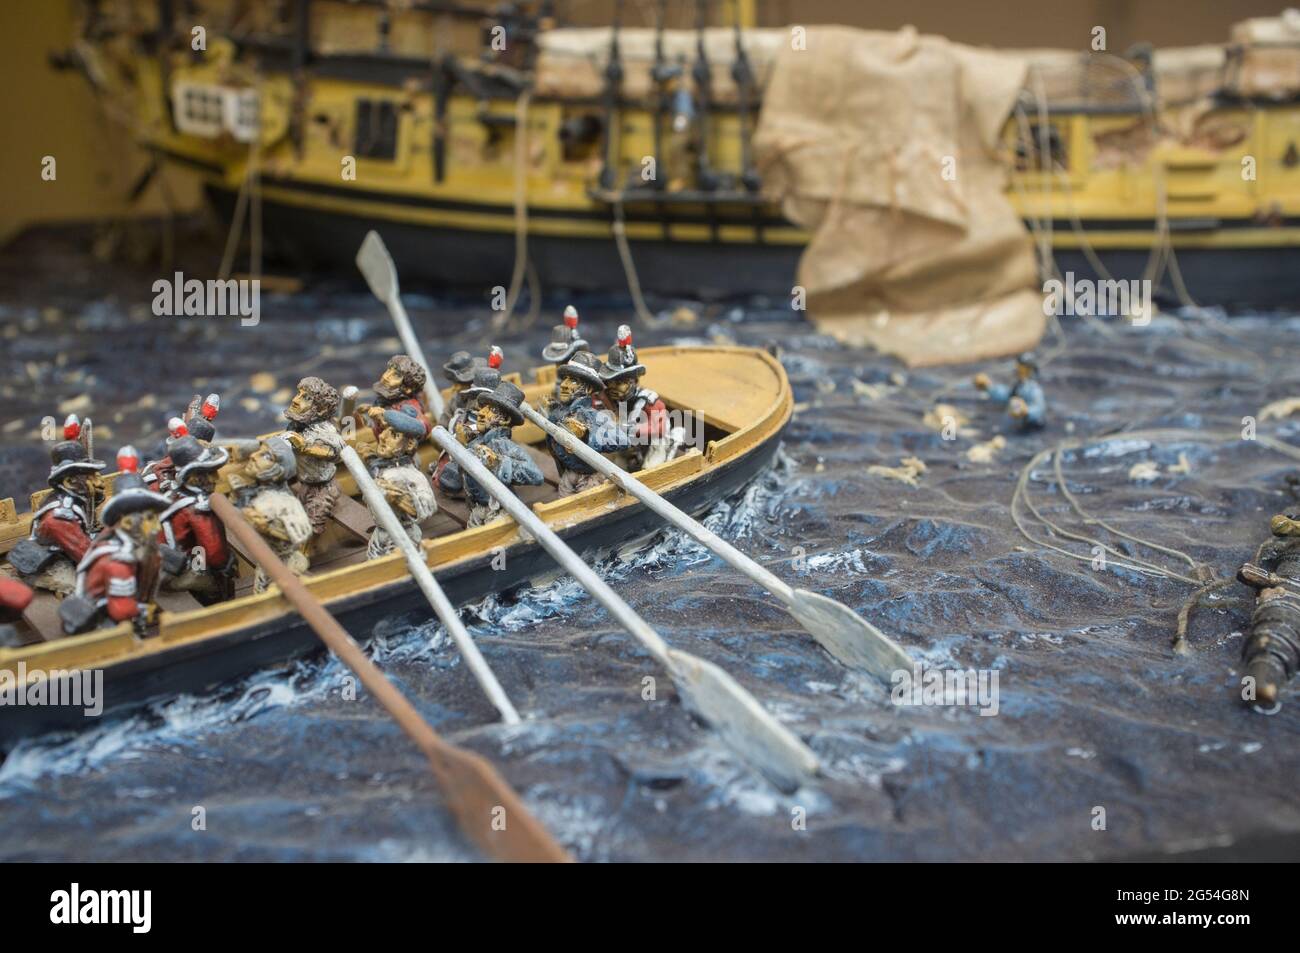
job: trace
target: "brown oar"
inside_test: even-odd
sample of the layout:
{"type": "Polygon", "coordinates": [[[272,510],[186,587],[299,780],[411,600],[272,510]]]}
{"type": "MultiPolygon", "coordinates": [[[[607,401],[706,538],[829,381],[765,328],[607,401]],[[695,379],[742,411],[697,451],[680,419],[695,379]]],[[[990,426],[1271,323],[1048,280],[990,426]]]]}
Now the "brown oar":
{"type": "Polygon", "coordinates": [[[572,862],[572,858],[529,811],[521,799],[485,759],[443,740],[385,675],[363,653],[358,645],[294,573],[282,563],[262,538],[228,499],[215,493],[210,497],[213,511],[321,639],[355,673],[365,687],[425,754],[461,828],[488,854],[498,860],[517,862],[572,862]]]}

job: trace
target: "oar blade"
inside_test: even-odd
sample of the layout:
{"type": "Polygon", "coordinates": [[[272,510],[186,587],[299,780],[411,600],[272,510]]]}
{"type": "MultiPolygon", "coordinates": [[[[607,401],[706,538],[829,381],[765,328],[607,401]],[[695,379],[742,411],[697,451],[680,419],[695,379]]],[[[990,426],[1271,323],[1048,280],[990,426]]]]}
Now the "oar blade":
{"type": "Polygon", "coordinates": [[[820,594],[803,589],[794,589],[792,598],[787,604],[788,610],[813,637],[834,657],[847,666],[865,671],[888,683],[894,671],[901,669],[910,671],[914,664],[910,657],[898,644],[843,603],[820,594]]]}
{"type": "Polygon", "coordinates": [[[377,232],[371,230],[367,234],[356,256],[356,263],[372,292],[380,301],[387,302],[394,300],[399,296],[399,288],[397,272],[391,257],[382,239],[377,232]]]}
{"type": "Polygon", "coordinates": [[[688,707],[719,733],[727,744],[783,792],[790,793],[813,779],[820,769],[817,756],[787,728],[778,721],[746,690],[721,668],[693,654],[669,649],[670,669],[677,687],[688,707]]]}

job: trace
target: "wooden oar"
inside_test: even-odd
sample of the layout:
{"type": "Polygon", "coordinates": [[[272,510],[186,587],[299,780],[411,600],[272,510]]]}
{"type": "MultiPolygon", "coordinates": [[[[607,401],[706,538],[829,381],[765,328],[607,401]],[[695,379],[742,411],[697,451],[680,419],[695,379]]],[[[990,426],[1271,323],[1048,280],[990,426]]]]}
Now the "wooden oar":
{"type": "Polygon", "coordinates": [[[669,673],[685,702],[743,758],[784,791],[793,791],[817,774],[820,762],[811,750],[761,706],[753,696],[718,666],[694,655],[671,647],[523,502],[443,427],[434,428],[431,438],[459,464],[466,475],[479,483],[544,549],[624,626],[669,673]]]}
{"type": "Polygon", "coordinates": [[[353,447],[345,445],[341,455],[342,461],[355,480],[373,516],[403,554],[412,575],[464,658],[473,675],[507,724],[518,724],[519,716],[498,681],[460,620],[457,612],[428,568],[421,549],[410,538],[353,447]]]}
{"type": "Polygon", "coordinates": [[[380,236],[373,229],[366,236],[356,256],[356,262],[372,292],[389,309],[406,353],[426,371],[425,396],[434,420],[440,419],[445,411],[443,400],[401,300],[398,278],[394,263],[380,236]]]}
{"type": "Polygon", "coordinates": [[[834,657],[847,666],[863,670],[887,683],[898,669],[910,671],[915,663],[899,645],[843,603],[809,590],[793,588],[625,471],[524,402],[521,408],[527,418],[577,456],[660,516],[715,553],[736,569],[774,594],[798,622],[834,657]]]}
{"type": "Polygon", "coordinates": [[[452,744],[441,738],[402,694],[365,655],[356,643],[300,580],[277,558],[265,541],[226,497],[213,493],[211,507],[227,529],[280,589],[282,594],[324,642],[351,670],[428,758],[431,767],[461,828],[488,854],[498,860],[522,862],[570,862],[572,858],[529,811],[519,796],[482,757],[452,744]]]}

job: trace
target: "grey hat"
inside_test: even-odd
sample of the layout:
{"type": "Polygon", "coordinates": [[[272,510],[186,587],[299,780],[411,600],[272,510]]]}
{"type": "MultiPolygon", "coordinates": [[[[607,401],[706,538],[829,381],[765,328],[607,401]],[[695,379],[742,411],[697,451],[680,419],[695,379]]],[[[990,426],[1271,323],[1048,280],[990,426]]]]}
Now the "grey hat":
{"type": "Polygon", "coordinates": [[[478,397],[490,393],[496,389],[501,380],[500,372],[494,368],[484,366],[476,369],[472,385],[463,392],[466,398],[478,397]]]}
{"type": "Polygon", "coordinates": [[[477,363],[468,351],[457,351],[451,357],[442,367],[445,375],[450,381],[458,383],[469,383],[472,379],[477,363]]]}
{"type": "Polygon", "coordinates": [[[569,360],[576,351],[586,350],[589,346],[587,341],[578,336],[576,329],[572,330],[564,325],[555,325],[553,329],[552,340],[543,348],[542,355],[545,360],[555,363],[560,363],[569,360]]]}

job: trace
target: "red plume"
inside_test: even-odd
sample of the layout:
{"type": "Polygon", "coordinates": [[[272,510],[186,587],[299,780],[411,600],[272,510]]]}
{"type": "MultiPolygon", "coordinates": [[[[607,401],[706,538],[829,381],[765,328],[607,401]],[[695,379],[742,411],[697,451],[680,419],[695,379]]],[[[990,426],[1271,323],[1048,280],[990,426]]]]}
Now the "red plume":
{"type": "Polygon", "coordinates": [[[69,414],[66,418],[63,425],[63,435],[65,440],[75,440],[79,438],[81,431],[81,424],[79,418],[74,414],[69,414]]]}
{"type": "Polygon", "coordinates": [[[220,407],[220,398],[219,394],[214,393],[208,395],[204,401],[200,409],[201,414],[206,420],[211,421],[217,417],[220,407]]]}
{"type": "Polygon", "coordinates": [[[116,460],[119,470],[124,473],[134,473],[138,472],[139,464],[139,454],[132,445],[128,445],[121,448],[118,452],[116,460]]]}
{"type": "Polygon", "coordinates": [[[183,421],[178,417],[171,417],[168,423],[169,432],[172,438],[179,438],[188,435],[188,429],[183,421]]]}
{"type": "Polygon", "coordinates": [[[503,353],[501,348],[495,345],[490,348],[488,359],[488,366],[493,369],[498,369],[502,366],[503,358],[503,353]]]}
{"type": "Polygon", "coordinates": [[[579,316],[575,307],[569,304],[565,309],[563,315],[564,324],[572,330],[577,328],[579,321],[579,316]]]}
{"type": "Polygon", "coordinates": [[[618,330],[617,344],[622,347],[626,347],[632,345],[632,333],[629,325],[621,325],[618,330]]]}

